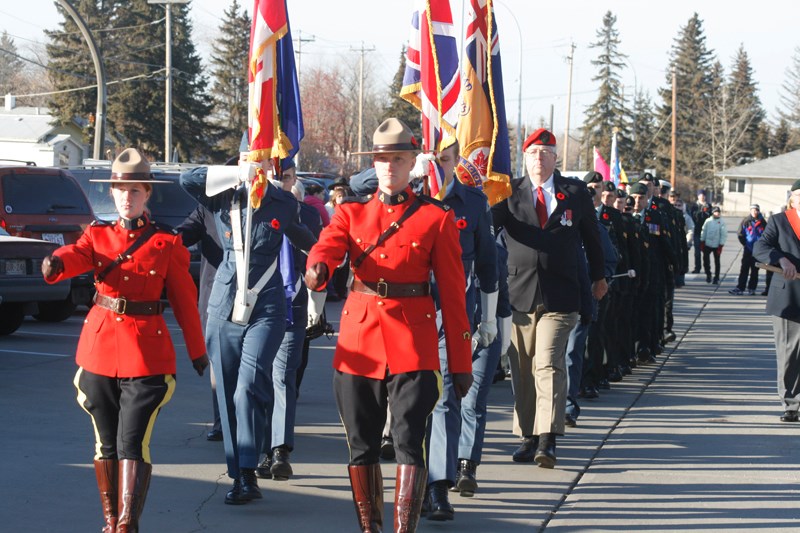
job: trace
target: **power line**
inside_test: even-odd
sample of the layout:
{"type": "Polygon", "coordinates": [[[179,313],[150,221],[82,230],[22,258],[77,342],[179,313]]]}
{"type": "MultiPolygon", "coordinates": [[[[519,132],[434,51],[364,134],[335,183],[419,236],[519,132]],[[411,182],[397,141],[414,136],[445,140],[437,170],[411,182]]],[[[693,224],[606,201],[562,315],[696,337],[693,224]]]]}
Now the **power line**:
{"type": "MultiPolygon", "coordinates": [[[[87,86],[47,92],[28,94],[24,94],[12,95],[18,98],[31,97],[46,96],[80,91],[97,88],[97,84],[87,86]]],[[[153,72],[153,73],[138,75],[118,80],[114,80],[106,83],[106,85],[112,85],[135,80],[139,79],[152,78],[159,72],[153,72]]]]}

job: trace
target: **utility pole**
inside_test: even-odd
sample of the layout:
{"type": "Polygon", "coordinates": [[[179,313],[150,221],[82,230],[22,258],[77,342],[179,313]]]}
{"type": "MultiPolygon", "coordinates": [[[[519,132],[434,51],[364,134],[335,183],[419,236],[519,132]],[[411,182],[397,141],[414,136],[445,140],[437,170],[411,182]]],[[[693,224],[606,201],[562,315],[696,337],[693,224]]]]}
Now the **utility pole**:
{"type": "Polygon", "coordinates": [[[375,51],[375,47],[365,48],[363,40],[360,49],[355,49],[351,47],[351,51],[356,51],[360,52],[359,71],[359,92],[358,115],[358,128],[357,149],[358,153],[362,151],[363,125],[363,96],[364,74],[364,59],[366,52],[375,51]]]}
{"type": "Polygon", "coordinates": [[[562,161],[562,166],[566,169],[568,151],[569,139],[570,114],[571,110],[571,99],[573,75],[573,65],[575,44],[571,42],[569,55],[567,59],[569,66],[568,97],[567,101],[566,116],[564,139],[564,145],[562,161]]]}
{"type": "MultiPolygon", "coordinates": [[[[301,80],[300,76],[301,68],[302,46],[304,42],[315,42],[315,35],[305,38],[302,37],[302,30],[298,30],[297,44],[297,48],[296,52],[297,56],[297,74],[298,88],[301,80]]],[[[295,164],[297,168],[300,168],[300,152],[298,151],[294,158],[295,164]]]]}
{"type": "Polygon", "coordinates": [[[676,70],[673,65],[672,69],[672,116],[671,147],[671,182],[672,190],[676,190],[676,143],[677,121],[677,111],[676,107],[677,103],[677,91],[676,70]]]}
{"type": "Polygon", "coordinates": [[[148,4],[165,4],[166,16],[166,46],[165,69],[165,141],[164,158],[165,162],[172,162],[172,157],[172,84],[173,80],[172,71],[172,27],[171,4],[186,4],[189,0],[148,0],[148,4]]]}

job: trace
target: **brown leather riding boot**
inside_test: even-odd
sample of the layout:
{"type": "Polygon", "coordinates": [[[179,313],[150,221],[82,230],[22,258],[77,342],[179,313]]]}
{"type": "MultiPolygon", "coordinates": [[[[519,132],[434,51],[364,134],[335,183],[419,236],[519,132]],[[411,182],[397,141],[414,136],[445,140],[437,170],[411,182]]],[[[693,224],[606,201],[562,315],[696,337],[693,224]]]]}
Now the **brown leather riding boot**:
{"type": "Polygon", "coordinates": [[[412,465],[401,464],[397,465],[394,522],[395,533],[411,533],[415,532],[420,515],[421,509],[427,486],[427,469],[412,465]]]}
{"type": "Polygon", "coordinates": [[[115,459],[102,459],[93,461],[105,524],[101,533],[115,533],[117,522],[117,495],[118,461],[115,459]]]}
{"type": "Polygon", "coordinates": [[[362,533],[382,533],[383,507],[383,483],[381,469],[379,463],[369,465],[349,465],[348,469],[353,498],[362,533]]]}
{"type": "Polygon", "coordinates": [[[119,461],[119,476],[118,505],[119,513],[117,523],[117,533],[133,533],[138,532],[138,525],[140,516],[143,509],[151,477],[152,465],[143,461],[124,459],[119,461]]]}

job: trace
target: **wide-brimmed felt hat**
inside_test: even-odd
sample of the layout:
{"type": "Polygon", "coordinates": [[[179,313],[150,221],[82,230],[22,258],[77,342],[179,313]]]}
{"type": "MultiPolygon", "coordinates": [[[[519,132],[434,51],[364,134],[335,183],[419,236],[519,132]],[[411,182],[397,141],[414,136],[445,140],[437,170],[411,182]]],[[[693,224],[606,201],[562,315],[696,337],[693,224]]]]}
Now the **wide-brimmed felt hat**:
{"type": "Polygon", "coordinates": [[[390,117],[380,124],[373,134],[373,146],[371,151],[357,152],[353,152],[353,155],[362,155],[397,152],[417,152],[421,150],[419,144],[410,128],[402,121],[394,117],[390,117]]]}
{"type": "Polygon", "coordinates": [[[155,180],[152,174],[150,164],[141,152],[134,148],[128,148],[118,155],[112,164],[111,171],[111,175],[109,179],[90,179],[91,182],[124,183],[148,183],[152,184],[161,183],[173,183],[168,180],[155,180]]]}
{"type": "Polygon", "coordinates": [[[342,177],[338,177],[327,187],[329,191],[331,191],[338,187],[349,187],[350,185],[349,181],[346,178],[342,177]]]}

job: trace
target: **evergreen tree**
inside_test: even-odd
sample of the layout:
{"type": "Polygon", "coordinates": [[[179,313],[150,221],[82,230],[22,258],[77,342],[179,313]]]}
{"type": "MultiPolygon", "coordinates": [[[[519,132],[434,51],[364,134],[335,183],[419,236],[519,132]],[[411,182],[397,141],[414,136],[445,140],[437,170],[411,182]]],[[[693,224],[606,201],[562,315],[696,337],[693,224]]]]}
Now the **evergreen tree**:
{"type": "Polygon", "coordinates": [[[24,67],[24,63],[18,56],[18,51],[15,43],[13,39],[9,37],[7,32],[3,31],[2,36],[0,36],[0,97],[10,93],[16,93],[17,80],[24,67]]]}
{"type": "Polygon", "coordinates": [[[583,130],[583,137],[587,145],[596,147],[605,158],[609,160],[613,132],[616,128],[620,132],[617,136],[619,154],[623,155],[629,152],[632,142],[629,116],[626,110],[620,72],[624,67],[626,56],[618,50],[620,42],[618,30],[615,28],[616,18],[609,10],[603,17],[603,27],[596,32],[597,41],[591,44],[591,48],[599,49],[599,55],[591,62],[598,70],[592,80],[600,83],[598,96],[595,102],[586,109],[583,130]]]}
{"type": "Polygon", "coordinates": [[[748,161],[765,157],[767,149],[763,125],[766,115],[758,95],[757,85],[753,78],[753,72],[748,55],[741,45],[736,54],[728,83],[729,98],[737,103],[737,110],[748,115],[746,130],[740,145],[741,157],[748,161]]]}
{"type": "Polygon", "coordinates": [[[623,166],[626,170],[631,172],[653,167],[655,162],[655,140],[656,126],[652,103],[650,97],[645,92],[640,90],[634,97],[631,121],[631,145],[625,156],[621,156],[623,166]]]}
{"type": "Polygon", "coordinates": [[[211,58],[212,74],[214,78],[213,89],[214,111],[213,120],[219,131],[215,150],[230,157],[238,154],[243,131],[247,128],[248,92],[247,70],[248,66],[250,17],[237,1],[233,0],[225,15],[219,28],[219,37],[213,45],[211,58]]]}
{"type": "Polygon", "coordinates": [[[713,52],[707,48],[702,22],[696,12],[680,31],[674,42],[670,54],[670,68],[667,73],[665,87],[659,91],[663,101],[658,111],[659,124],[667,124],[660,131],[657,140],[657,168],[661,176],[666,176],[670,170],[671,147],[671,131],[670,124],[672,112],[672,68],[675,72],[677,85],[677,151],[676,172],[679,179],[693,176],[702,184],[711,183],[713,178],[708,154],[706,148],[710,143],[704,110],[708,108],[708,101],[714,89],[711,77],[711,66],[714,59],[713,52]]]}
{"type": "Polygon", "coordinates": [[[401,53],[398,69],[389,88],[389,92],[387,96],[387,104],[384,108],[383,115],[381,121],[391,117],[395,117],[406,123],[413,132],[418,141],[422,141],[421,122],[421,113],[411,104],[400,97],[406,65],[406,48],[403,46],[401,53]]]}
{"type": "Polygon", "coordinates": [[[781,87],[782,91],[780,98],[783,109],[779,109],[779,115],[781,119],[785,121],[791,133],[789,144],[796,145],[800,144],[800,47],[796,47],[790,65],[786,70],[786,79],[781,87]]]}
{"type": "Polygon", "coordinates": [[[797,145],[792,145],[792,134],[789,122],[786,118],[780,118],[778,124],[770,134],[769,141],[769,149],[768,156],[770,157],[782,154],[797,149],[797,145]]]}

